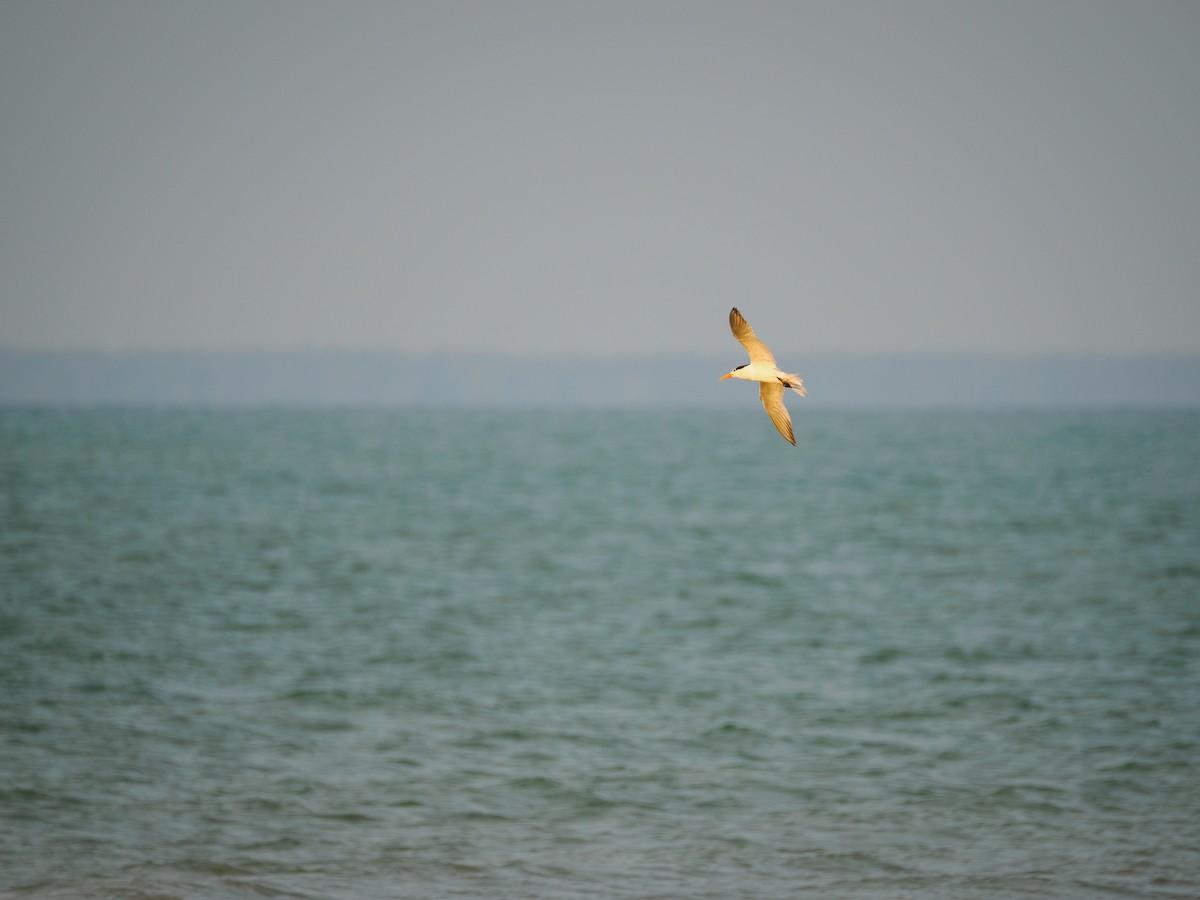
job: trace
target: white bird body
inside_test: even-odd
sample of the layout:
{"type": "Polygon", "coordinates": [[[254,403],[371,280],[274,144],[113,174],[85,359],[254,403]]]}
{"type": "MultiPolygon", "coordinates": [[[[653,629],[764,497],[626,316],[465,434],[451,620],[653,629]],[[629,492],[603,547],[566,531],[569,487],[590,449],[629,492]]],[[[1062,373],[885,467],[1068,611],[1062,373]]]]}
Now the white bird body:
{"type": "Polygon", "coordinates": [[[745,348],[750,358],[750,363],[736,367],[720,379],[734,378],[760,382],[760,399],[767,414],[781,435],[794,446],[795,440],[790,417],[782,400],[785,387],[802,396],[807,395],[802,379],[798,374],[786,373],[779,369],[770,351],[762,341],[758,339],[753,330],[737,309],[732,308],[729,317],[730,327],[734,336],[745,348]]]}

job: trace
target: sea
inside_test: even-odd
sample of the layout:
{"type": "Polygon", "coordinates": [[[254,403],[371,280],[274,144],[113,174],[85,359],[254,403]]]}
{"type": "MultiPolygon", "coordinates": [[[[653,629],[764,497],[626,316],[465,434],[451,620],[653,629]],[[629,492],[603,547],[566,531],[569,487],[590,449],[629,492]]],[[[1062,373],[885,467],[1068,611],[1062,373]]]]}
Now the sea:
{"type": "Polygon", "coordinates": [[[793,409],[798,446],[788,446],[753,402],[745,409],[301,409],[9,408],[0,410],[0,898],[256,899],[267,898],[1143,898],[1200,896],[1200,411],[1183,409],[793,409]]]}

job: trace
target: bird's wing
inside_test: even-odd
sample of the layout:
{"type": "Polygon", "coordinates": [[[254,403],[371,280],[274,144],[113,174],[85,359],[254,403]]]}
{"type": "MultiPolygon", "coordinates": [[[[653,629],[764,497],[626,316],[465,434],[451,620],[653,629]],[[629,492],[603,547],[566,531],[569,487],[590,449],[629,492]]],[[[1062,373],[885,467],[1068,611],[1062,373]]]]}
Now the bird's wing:
{"type": "Polygon", "coordinates": [[[751,362],[761,362],[775,366],[775,361],[769,349],[758,339],[753,330],[737,309],[732,308],[729,317],[730,326],[734,337],[741,343],[748,353],[751,362]]]}
{"type": "Polygon", "coordinates": [[[784,387],[780,382],[760,382],[760,399],[768,416],[779,432],[790,444],[795,445],[795,441],[790,416],[783,401],[784,387]]]}

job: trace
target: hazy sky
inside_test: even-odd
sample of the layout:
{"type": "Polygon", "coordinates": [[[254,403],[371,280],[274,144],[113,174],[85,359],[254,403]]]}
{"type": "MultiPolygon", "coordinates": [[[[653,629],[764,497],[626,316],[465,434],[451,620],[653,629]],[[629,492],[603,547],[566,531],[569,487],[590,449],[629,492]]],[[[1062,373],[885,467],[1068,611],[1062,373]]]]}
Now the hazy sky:
{"type": "Polygon", "coordinates": [[[786,364],[805,351],[1200,352],[1200,2],[1176,2],[690,2],[169,2],[0,2],[0,346],[12,348],[375,347],[552,355],[739,354],[725,325],[729,306],[737,304],[786,364]]]}

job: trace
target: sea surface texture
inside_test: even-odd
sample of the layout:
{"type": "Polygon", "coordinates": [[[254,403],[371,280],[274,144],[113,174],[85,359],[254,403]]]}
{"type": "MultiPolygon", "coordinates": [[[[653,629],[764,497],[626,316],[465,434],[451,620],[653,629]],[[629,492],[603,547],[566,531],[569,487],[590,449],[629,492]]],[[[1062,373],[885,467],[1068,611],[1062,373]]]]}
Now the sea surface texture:
{"type": "Polygon", "coordinates": [[[749,395],[746,412],[325,410],[187,411],[124,409],[0,411],[0,896],[7,898],[829,898],[1198,897],[1200,881],[1200,414],[1194,411],[862,412],[808,410],[793,402],[798,447],[784,444],[749,395]]]}

